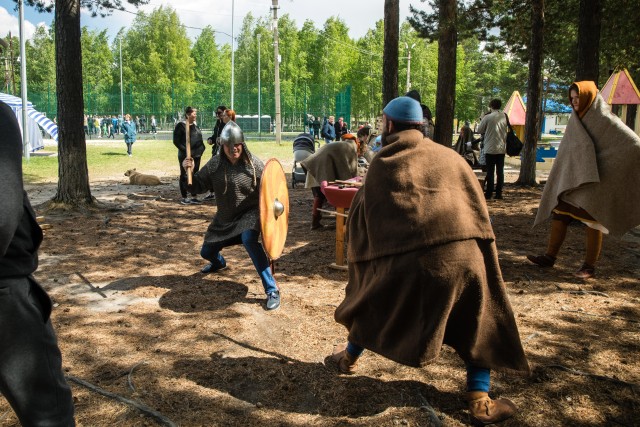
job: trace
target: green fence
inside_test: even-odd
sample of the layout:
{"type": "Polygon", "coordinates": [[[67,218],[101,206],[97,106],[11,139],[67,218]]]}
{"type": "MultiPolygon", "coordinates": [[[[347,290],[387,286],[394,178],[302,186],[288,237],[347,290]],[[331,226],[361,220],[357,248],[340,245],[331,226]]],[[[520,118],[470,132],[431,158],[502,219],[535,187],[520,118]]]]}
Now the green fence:
{"type": "MultiPolygon", "coordinates": [[[[84,85],[84,105],[86,114],[92,116],[120,116],[122,102],[124,113],[140,118],[144,127],[142,131],[148,130],[151,116],[155,116],[158,126],[163,130],[173,129],[175,121],[181,118],[186,106],[198,107],[198,123],[202,129],[211,129],[215,121],[215,111],[218,105],[231,106],[230,87],[218,87],[195,83],[189,90],[179,89],[174,86],[163,87],[144,85],[125,84],[121,95],[119,86],[106,90],[84,85]]],[[[323,118],[331,115],[344,117],[346,123],[350,123],[351,113],[351,86],[327,85],[296,85],[286,82],[281,91],[281,115],[284,132],[301,132],[308,129],[309,120],[311,116],[323,118]]],[[[265,87],[261,88],[259,98],[257,86],[236,85],[234,93],[234,106],[239,124],[245,125],[248,132],[258,132],[258,114],[262,117],[260,121],[260,132],[272,132],[275,115],[275,102],[273,90],[265,87]]],[[[57,103],[54,88],[44,91],[29,91],[29,97],[37,109],[52,118],[57,116],[57,103]]]]}

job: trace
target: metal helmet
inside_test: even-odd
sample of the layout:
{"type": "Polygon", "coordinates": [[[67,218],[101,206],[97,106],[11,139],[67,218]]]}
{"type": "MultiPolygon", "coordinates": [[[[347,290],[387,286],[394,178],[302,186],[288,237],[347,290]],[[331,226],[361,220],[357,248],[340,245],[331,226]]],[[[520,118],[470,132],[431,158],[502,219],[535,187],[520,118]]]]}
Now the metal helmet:
{"type": "Polygon", "coordinates": [[[233,121],[229,121],[224,127],[220,135],[220,144],[230,146],[228,147],[233,147],[233,145],[243,143],[245,142],[243,132],[239,126],[233,121]]]}

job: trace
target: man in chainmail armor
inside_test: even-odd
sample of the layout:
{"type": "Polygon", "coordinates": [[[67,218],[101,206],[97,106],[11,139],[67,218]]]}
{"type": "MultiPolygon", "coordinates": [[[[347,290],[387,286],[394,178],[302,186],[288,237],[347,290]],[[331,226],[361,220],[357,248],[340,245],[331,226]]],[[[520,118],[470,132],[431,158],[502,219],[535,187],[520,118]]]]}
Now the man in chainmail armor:
{"type": "MultiPolygon", "coordinates": [[[[213,273],[226,268],[227,264],[220,252],[223,248],[243,243],[260,277],[267,297],[266,310],[273,310],[280,306],[280,294],[270,268],[267,256],[258,238],[260,234],[259,188],[264,165],[260,159],[250,153],[245,142],[243,132],[235,122],[229,122],[220,135],[221,155],[212,157],[208,163],[193,176],[193,183],[189,188],[190,192],[200,194],[209,191],[214,192],[217,203],[217,211],[207,230],[200,255],[210,262],[202,268],[201,273],[213,273]]],[[[187,157],[183,162],[183,167],[188,168],[194,165],[193,159],[187,157]]]]}

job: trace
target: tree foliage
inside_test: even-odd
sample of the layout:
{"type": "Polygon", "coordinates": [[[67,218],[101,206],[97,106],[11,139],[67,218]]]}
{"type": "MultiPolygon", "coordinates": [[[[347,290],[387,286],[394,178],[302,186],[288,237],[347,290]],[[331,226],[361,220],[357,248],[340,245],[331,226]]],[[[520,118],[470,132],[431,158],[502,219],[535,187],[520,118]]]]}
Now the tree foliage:
{"type": "Polygon", "coordinates": [[[38,26],[34,34],[33,38],[26,43],[27,67],[27,80],[31,90],[40,91],[53,91],[55,87],[55,56],[54,33],[52,28],[48,29],[44,26],[38,26]]]}

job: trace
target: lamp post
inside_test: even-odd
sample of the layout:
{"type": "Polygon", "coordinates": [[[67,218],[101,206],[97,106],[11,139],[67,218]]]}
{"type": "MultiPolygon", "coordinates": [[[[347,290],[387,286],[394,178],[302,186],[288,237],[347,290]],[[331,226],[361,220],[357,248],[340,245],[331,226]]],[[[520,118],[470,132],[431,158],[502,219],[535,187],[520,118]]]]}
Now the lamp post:
{"type": "Polygon", "coordinates": [[[278,4],[278,0],[272,0],[273,22],[274,44],[274,62],[275,68],[274,72],[275,76],[275,116],[276,114],[275,122],[276,142],[279,146],[281,143],[281,116],[280,93],[280,87],[279,64],[280,60],[278,34],[278,24],[277,11],[279,7],[278,4]]]}
{"type": "Polygon", "coordinates": [[[409,46],[405,41],[405,47],[406,47],[408,51],[407,62],[407,77],[406,88],[406,92],[409,92],[411,84],[410,81],[410,69],[411,53],[411,49],[415,48],[415,43],[413,43],[409,48],[409,46]]]}
{"type": "Polygon", "coordinates": [[[234,109],[234,65],[235,61],[234,50],[234,5],[235,1],[232,0],[232,11],[231,34],[231,50],[232,48],[231,55],[231,109],[234,109]]]}
{"type": "Polygon", "coordinates": [[[258,133],[261,137],[261,64],[261,60],[260,62],[261,56],[261,34],[259,33],[257,34],[258,46],[257,45],[258,53],[258,108],[258,133]]]}
{"type": "Polygon", "coordinates": [[[123,105],[123,79],[122,58],[122,48],[121,44],[122,38],[120,35],[119,40],[119,48],[120,70],[120,105],[121,109],[120,109],[122,120],[124,120],[123,105]]]}
{"type": "Polygon", "coordinates": [[[29,161],[30,155],[30,147],[29,134],[27,124],[27,87],[26,64],[26,50],[24,30],[24,7],[23,0],[19,0],[19,21],[20,51],[20,67],[21,87],[22,109],[22,128],[23,150],[24,157],[29,161]]]}

